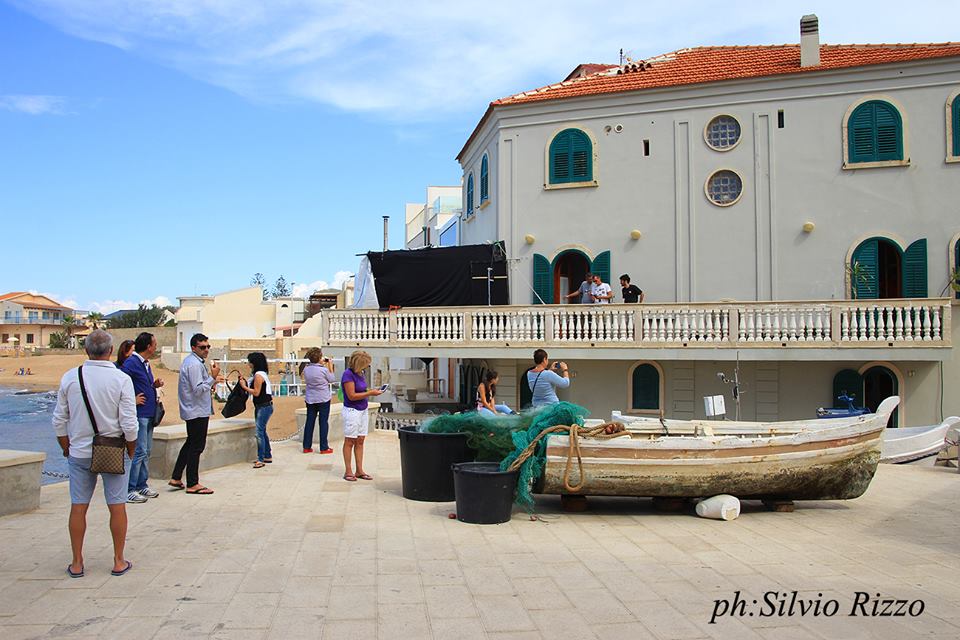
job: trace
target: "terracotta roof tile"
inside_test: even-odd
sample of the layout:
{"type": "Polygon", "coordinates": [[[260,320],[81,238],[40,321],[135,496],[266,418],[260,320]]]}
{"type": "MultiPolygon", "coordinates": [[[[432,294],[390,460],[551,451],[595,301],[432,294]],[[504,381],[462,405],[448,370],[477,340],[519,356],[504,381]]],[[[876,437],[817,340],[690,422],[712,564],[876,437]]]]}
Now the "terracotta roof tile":
{"type": "Polygon", "coordinates": [[[694,84],[796,73],[803,73],[880,64],[887,64],[943,57],[960,56],[960,42],[935,44],[822,45],[819,66],[800,67],[800,45],[700,47],[680,50],[620,67],[616,66],[577,78],[499,99],[493,105],[503,105],[694,84]]]}
{"type": "Polygon", "coordinates": [[[562,82],[508,96],[492,102],[457,157],[459,160],[495,108],[543,101],[744,79],[823,71],[883,64],[892,64],[938,58],[960,56],[960,42],[935,43],[844,45],[820,45],[820,65],[808,67],[800,67],[800,44],[745,46],[713,46],[684,49],[624,65],[580,65],[562,82]],[[577,71],[600,68],[600,70],[578,76],[577,71]]]}

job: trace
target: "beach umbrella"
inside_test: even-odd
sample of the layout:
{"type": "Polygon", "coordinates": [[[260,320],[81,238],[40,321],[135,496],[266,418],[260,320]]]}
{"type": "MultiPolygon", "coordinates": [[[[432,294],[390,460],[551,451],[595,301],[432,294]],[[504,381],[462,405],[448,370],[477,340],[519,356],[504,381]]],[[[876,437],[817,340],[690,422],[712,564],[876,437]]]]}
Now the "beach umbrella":
{"type": "Polygon", "coordinates": [[[17,342],[20,340],[17,337],[13,336],[12,336],[8,338],[7,342],[12,342],[10,343],[17,342]]]}

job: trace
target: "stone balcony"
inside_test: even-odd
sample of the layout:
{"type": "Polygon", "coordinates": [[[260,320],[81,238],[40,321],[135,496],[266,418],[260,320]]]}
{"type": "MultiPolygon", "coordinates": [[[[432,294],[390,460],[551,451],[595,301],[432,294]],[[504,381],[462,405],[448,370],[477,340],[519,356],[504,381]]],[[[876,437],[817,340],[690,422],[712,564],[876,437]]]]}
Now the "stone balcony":
{"type": "Polygon", "coordinates": [[[375,310],[324,310],[319,339],[330,355],[343,355],[356,348],[374,349],[385,355],[416,357],[529,357],[530,350],[541,346],[551,351],[551,356],[623,359],[652,358],[681,359],[734,359],[756,360],[882,359],[896,351],[896,359],[941,360],[949,357],[953,322],[950,299],[922,299],[688,303],[667,304],[555,305],[413,308],[387,312],[375,310]]]}

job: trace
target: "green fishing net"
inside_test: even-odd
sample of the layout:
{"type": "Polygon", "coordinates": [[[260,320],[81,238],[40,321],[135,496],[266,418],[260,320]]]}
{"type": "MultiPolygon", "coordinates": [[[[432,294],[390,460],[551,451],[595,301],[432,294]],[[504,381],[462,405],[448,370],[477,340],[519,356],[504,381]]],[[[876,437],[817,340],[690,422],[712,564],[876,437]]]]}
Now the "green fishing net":
{"type": "MultiPolygon", "coordinates": [[[[481,461],[497,461],[501,463],[501,469],[505,471],[527,446],[544,430],[554,426],[576,424],[581,425],[590,412],[584,408],[567,401],[534,409],[526,410],[518,414],[508,415],[485,416],[475,412],[439,416],[426,421],[421,427],[421,431],[433,433],[468,433],[468,446],[477,451],[477,459],[481,461]]],[[[521,465],[516,494],[516,502],[532,513],[534,506],[531,490],[533,485],[543,472],[546,458],[546,437],[537,446],[536,452],[521,465]]]]}

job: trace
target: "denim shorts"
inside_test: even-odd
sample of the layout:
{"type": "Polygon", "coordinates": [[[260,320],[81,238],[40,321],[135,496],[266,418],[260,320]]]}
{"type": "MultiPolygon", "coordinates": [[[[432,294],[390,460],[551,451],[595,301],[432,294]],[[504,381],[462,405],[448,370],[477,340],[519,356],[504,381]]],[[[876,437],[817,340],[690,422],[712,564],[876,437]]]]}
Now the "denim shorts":
{"type": "Polygon", "coordinates": [[[90,471],[91,459],[70,457],[68,459],[69,485],[72,504],[90,504],[99,476],[103,479],[105,501],[109,505],[126,503],[128,491],[128,481],[131,460],[124,454],[124,461],[125,474],[95,474],[90,471]]]}

